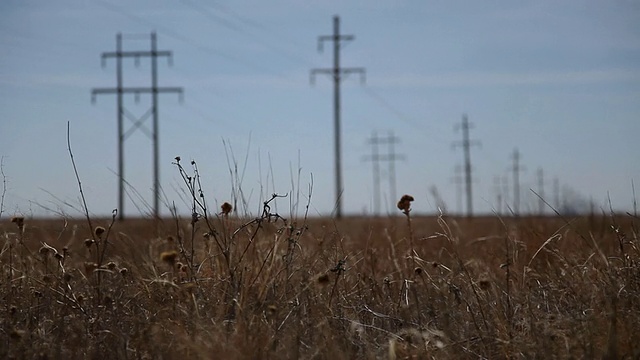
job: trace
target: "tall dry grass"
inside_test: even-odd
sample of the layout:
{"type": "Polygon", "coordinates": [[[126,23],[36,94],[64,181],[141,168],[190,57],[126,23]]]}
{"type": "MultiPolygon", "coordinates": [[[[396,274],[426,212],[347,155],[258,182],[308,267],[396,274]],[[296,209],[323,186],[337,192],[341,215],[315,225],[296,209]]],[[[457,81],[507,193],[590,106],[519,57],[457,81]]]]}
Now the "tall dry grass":
{"type": "Polygon", "coordinates": [[[162,221],[159,228],[149,219],[129,220],[111,225],[111,219],[92,219],[97,229],[89,229],[85,221],[20,219],[2,221],[1,281],[0,358],[94,359],[201,358],[345,359],[364,358],[633,358],[640,355],[640,278],[637,218],[626,216],[564,220],[557,218],[479,218],[470,220],[441,217],[402,217],[397,218],[350,218],[337,222],[327,219],[303,219],[295,222],[264,214],[253,219],[222,215],[207,219],[175,218],[162,221]]]}
{"type": "Polygon", "coordinates": [[[287,200],[276,194],[263,200],[260,213],[252,217],[225,202],[219,209],[211,209],[203,192],[196,164],[188,172],[177,157],[175,164],[183,180],[192,214],[184,219],[173,206],[171,218],[116,221],[116,214],[110,219],[83,219],[32,220],[19,217],[1,220],[0,281],[1,294],[0,357],[19,359],[282,359],[579,358],[640,358],[640,254],[637,216],[514,218],[492,217],[461,219],[449,217],[415,217],[411,211],[412,196],[404,196],[398,203],[398,216],[383,218],[349,218],[341,220],[301,217],[285,218],[275,211],[277,202],[287,200]]]}

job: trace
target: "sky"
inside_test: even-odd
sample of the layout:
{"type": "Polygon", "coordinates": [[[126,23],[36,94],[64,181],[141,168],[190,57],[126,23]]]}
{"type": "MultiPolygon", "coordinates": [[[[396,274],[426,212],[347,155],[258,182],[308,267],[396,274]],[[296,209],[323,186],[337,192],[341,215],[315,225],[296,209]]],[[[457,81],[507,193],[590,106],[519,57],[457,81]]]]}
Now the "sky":
{"type": "MultiPolygon", "coordinates": [[[[173,159],[178,155],[189,172],[189,161],[196,160],[203,191],[212,212],[236,196],[238,208],[256,215],[273,192],[281,195],[272,208],[285,216],[303,213],[310,195],[309,216],[330,215],[335,207],[334,174],[333,79],[320,73],[311,85],[310,70],[333,67],[333,47],[327,42],[320,53],[317,37],[333,34],[333,16],[340,16],[341,33],[355,37],[341,43],[340,66],[366,69],[365,83],[354,73],[341,80],[341,117],[343,192],[343,214],[399,213],[393,198],[407,193],[415,197],[412,208],[415,213],[459,212],[464,210],[455,171],[463,165],[463,150],[452,145],[462,140],[459,124],[465,113],[472,124],[469,137],[479,145],[471,147],[473,206],[476,214],[502,212],[515,206],[513,152],[520,152],[520,212],[538,212],[539,194],[556,209],[558,200],[573,204],[591,201],[597,211],[633,211],[634,187],[640,187],[640,0],[587,1],[432,1],[156,0],[125,1],[107,0],[3,0],[0,4],[0,146],[3,178],[3,217],[20,214],[30,216],[82,216],[80,195],[67,144],[67,132],[90,214],[109,215],[117,206],[117,111],[115,95],[100,95],[92,103],[91,90],[116,86],[116,64],[113,58],[101,62],[101,53],[116,51],[116,33],[122,33],[124,51],[149,51],[149,33],[156,31],[159,50],[172,51],[172,59],[158,58],[158,85],[184,88],[183,99],[172,93],[160,94],[158,105],[162,214],[168,214],[173,203],[181,213],[189,213],[189,200],[173,159]],[[394,135],[397,161],[380,161],[380,209],[375,206],[371,137],[394,135]],[[390,165],[395,167],[396,191],[390,188],[390,165]],[[538,168],[543,170],[542,189],[538,185],[538,168]]],[[[153,144],[143,129],[137,129],[124,142],[126,201],[122,210],[128,216],[148,216],[153,202],[153,144]]],[[[150,87],[150,58],[123,59],[124,87],[150,87]]],[[[151,108],[150,96],[124,95],[125,132],[151,108]]],[[[380,156],[390,155],[387,144],[379,146],[380,156]]],[[[142,124],[151,130],[151,119],[142,124]]]]}

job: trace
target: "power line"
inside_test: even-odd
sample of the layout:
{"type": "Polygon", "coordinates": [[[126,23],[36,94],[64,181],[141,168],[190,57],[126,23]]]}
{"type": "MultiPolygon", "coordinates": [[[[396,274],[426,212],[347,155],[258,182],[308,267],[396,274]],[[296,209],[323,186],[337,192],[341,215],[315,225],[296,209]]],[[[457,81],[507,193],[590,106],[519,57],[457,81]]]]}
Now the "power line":
{"type": "Polygon", "coordinates": [[[102,63],[104,67],[106,59],[116,58],[116,66],[117,86],[113,88],[96,88],[92,90],[92,102],[96,101],[97,95],[106,94],[117,94],[118,144],[118,202],[119,218],[124,220],[124,142],[129,135],[137,129],[146,129],[145,133],[153,141],[154,167],[154,216],[159,219],[160,184],[159,179],[159,146],[158,135],[159,131],[158,116],[158,93],[176,93],[182,95],[183,91],[182,87],[158,87],[157,57],[166,57],[171,62],[172,53],[168,51],[157,50],[157,39],[154,31],[151,35],[151,51],[122,51],[122,33],[116,34],[116,52],[102,52],[102,63]],[[133,58],[137,60],[142,57],[149,57],[151,61],[151,87],[123,87],[123,79],[122,62],[123,58],[133,58]],[[123,97],[125,93],[138,96],[142,93],[149,93],[152,97],[152,106],[140,119],[134,119],[123,106],[123,97]],[[133,126],[125,134],[123,121],[125,116],[133,122],[133,126]],[[152,130],[147,129],[142,126],[151,114],[152,118],[152,130]]]}
{"type": "Polygon", "coordinates": [[[192,41],[190,37],[185,36],[174,30],[168,27],[149,21],[144,18],[138,16],[127,12],[122,8],[105,1],[99,0],[97,3],[109,10],[128,18],[133,21],[143,25],[152,27],[157,29],[166,36],[190,45],[199,50],[205,52],[221,57],[235,64],[240,64],[252,69],[269,73],[273,76],[276,76],[282,78],[286,78],[284,75],[274,72],[236,56],[230,55],[214,48],[202,45],[192,41]]]}
{"type": "Polygon", "coordinates": [[[354,39],[354,35],[340,35],[340,23],[339,16],[335,15],[333,19],[333,35],[318,36],[318,43],[319,51],[322,51],[324,41],[333,41],[333,49],[334,61],[333,68],[315,69],[311,69],[310,78],[312,84],[314,83],[315,75],[319,73],[332,75],[334,83],[334,112],[335,164],[335,191],[336,203],[335,214],[336,218],[342,218],[342,199],[343,191],[341,167],[341,151],[340,128],[340,85],[342,77],[353,73],[357,73],[361,75],[361,81],[364,82],[365,68],[340,68],[340,44],[344,41],[350,41],[354,39]]]}
{"type": "Polygon", "coordinates": [[[473,126],[469,122],[466,114],[464,114],[461,123],[456,126],[456,130],[462,129],[462,142],[454,142],[453,147],[462,146],[464,158],[464,166],[466,190],[466,203],[467,217],[472,217],[473,215],[472,179],[472,175],[471,173],[472,169],[470,155],[470,150],[471,146],[479,146],[480,144],[478,141],[469,139],[469,129],[473,126]]]}

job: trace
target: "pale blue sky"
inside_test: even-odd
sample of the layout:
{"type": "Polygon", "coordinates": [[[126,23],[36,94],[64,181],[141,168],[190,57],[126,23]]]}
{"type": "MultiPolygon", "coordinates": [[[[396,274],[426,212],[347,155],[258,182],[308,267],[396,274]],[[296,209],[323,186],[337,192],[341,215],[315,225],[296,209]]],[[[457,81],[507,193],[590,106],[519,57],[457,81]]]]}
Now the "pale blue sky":
{"type": "MultiPolygon", "coordinates": [[[[332,66],[331,47],[318,54],[317,36],[332,34],[332,15],[340,15],[342,32],[356,37],[342,49],[342,66],[367,68],[366,84],[362,87],[355,75],[342,82],[344,210],[348,215],[372,211],[372,164],[362,160],[372,150],[365,140],[374,132],[394,131],[401,141],[395,149],[407,158],[397,163],[397,194],[413,194],[415,212],[435,212],[436,202],[429,189],[435,185],[451,211],[457,210],[456,187],[451,181],[455,167],[462,163],[462,152],[450,146],[461,137],[453,128],[465,112],[475,126],[470,135],[483,143],[473,150],[475,208],[481,213],[497,208],[493,177],[507,175],[512,151],[517,146],[522,154],[522,209],[535,208],[537,201],[527,188],[535,186],[536,168],[543,167],[546,177],[545,196],[552,202],[552,178],[602,207],[609,194],[615,209],[632,209],[632,179],[640,187],[640,0],[586,1],[218,1],[186,0],[124,1],[29,1],[5,0],[0,3],[0,145],[7,182],[4,213],[51,214],[39,205],[77,215],[65,202],[78,205],[79,195],[66,146],[66,123],[70,120],[72,147],[92,214],[108,214],[117,204],[116,97],[102,95],[93,106],[90,100],[91,88],[115,86],[115,61],[101,68],[100,53],[115,50],[115,34],[158,34],[158,48],[173,51],[173,67],[159,61],[159,85],[185,87],[184,104],[174,95],[160,95],[161,182],[168,199],[187,211],[175,189],[183,186],[171,162],[176,155],[198,161],[209,201],[218,203],[230,199],[231,183],[223,141],[231,145],[241,168],[247,167],[242,186],[254,212],[266,194],[290,192],[299,166],[301,194],[306,194],[313,173],[312,214],[329,214],[334,203],[332,81],[320,75],[314,87],[309,84],[309,69],[332,66]]],[[[126,179],[149,204],[152,198],[151,142],[139,130],[126,141],[126,179]]],[[[137,68],[132,60],[125,60],[125,86],[149,86],[149,62],[143,58],[137,68]]],[[[137,105],[132,96],[125,99],[126,110],[140,117],[149,107],[149,99],[143,95],[137,105]]],[[[149,40],[126,38],[124,50],[147,50],[149,40]]],[[[128,216],[140,213],[130,200],[125,207],[128,216]]],[[[287,215],[288,200],[279,201],[279,210],[287,215]]],[[[388,197],[388,183],[383,172],[382,189],[388,197]]]]}

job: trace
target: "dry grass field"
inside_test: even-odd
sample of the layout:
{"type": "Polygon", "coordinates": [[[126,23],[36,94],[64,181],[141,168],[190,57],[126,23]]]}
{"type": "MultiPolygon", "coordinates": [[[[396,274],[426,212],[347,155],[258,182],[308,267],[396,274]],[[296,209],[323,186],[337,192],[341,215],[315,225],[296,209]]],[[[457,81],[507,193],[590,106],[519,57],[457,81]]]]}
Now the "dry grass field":
{"type": "Polygon", "coordinates": [[[117,221],[111,219],[39,220],[2,218],[0,265],[1,278],[0,357],[22,359],[375,359],[636,358],[640,357],[640,245],[638,237],[639,219],[631,215],[569,218],[491,217],[464,219],[449,217],[415,217],[408,211],[389,218],[285,219],[266,211],[257,218],[221,214],[188,218],[173,217],[156,223],[148,219],[117,221]]]}

